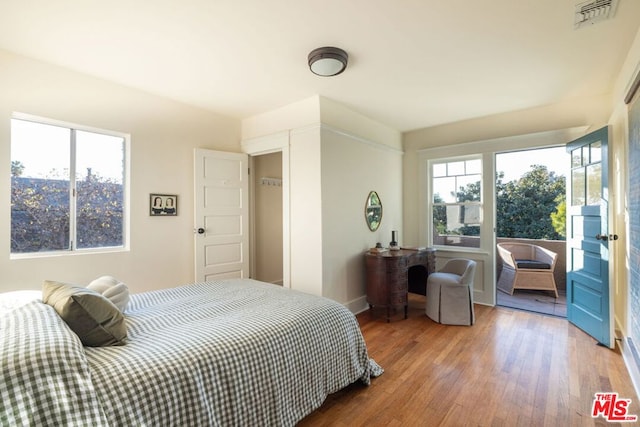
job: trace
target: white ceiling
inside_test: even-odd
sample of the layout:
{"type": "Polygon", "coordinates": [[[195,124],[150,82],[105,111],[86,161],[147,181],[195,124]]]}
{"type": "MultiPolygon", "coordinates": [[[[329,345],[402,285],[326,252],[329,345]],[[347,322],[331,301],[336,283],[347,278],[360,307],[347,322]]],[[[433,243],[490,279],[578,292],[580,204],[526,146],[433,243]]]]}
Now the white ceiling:
{"type": "Polygon", "coordinates": [[[614,19],[574,30],[574,9],[579,0],[331,0],[310,2],[306,0],[113,0],[109,1],[67,0],[1,0],[0,5],[0,48],[242,119],[320,94],[394,128],[403,131],[611,92],[614,81],[640,25],[640,0],[620,0],[614,19]],[[345,73],[329,79],[313,75],[307,67],[307,54],[314,48],[330,45],[345,49],[351,57],[345,73]]]}

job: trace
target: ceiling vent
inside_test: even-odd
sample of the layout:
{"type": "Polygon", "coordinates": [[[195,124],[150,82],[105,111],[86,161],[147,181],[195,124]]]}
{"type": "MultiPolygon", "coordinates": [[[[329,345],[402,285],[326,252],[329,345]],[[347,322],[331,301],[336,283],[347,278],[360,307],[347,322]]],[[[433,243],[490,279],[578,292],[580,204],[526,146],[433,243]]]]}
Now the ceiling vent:
{"type": "Polygon", "coordinates": [[[575,12],[575,16],[574,29],[575,29],[594,24],[601,21],[609,19],[613,17],[617,6],[618,0],[589,0],[591,1],[582,2],[576,5],[575,12]]]}

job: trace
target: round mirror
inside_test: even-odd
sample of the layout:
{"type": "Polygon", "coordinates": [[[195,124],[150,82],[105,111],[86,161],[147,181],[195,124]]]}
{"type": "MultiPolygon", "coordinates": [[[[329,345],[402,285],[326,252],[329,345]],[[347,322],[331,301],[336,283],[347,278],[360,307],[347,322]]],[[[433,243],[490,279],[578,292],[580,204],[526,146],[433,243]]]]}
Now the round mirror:
{"type": "Polygon", "coordinates": [[[377,230],[380,225],[382,217],[382,205],[380,199],[378,195],[375,191],[371,191],[368,196],[365,207],[365,217],[367,224],[369,228],[372,232],[377,230]]]}

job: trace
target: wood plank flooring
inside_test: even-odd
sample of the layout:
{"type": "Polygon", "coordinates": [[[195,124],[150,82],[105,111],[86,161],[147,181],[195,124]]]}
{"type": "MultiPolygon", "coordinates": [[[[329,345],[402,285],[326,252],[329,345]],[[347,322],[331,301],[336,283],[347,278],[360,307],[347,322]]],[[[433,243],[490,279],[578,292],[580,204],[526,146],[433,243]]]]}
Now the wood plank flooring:
{"type": "Polygon", "coordinates": [[[640,406],[620,353],[598,346],[595,341],[564,319],[497,307],[476,306],[476,324],[472,326],[448,326],[435,323],[424,315],[424,296],[410,294],[409,318],[403,321],[400,315],[390,323],[383,321],[383,313],[361,313],[358,317],[371,357],[385,369],[385,374],[373,379],[371,385],[354,384],[328,397],[322,406],[299,423],[301,427],[320,426],[586,426],[640,425],[640,423],[608,423],[602,417],[594,419],[590,416],[595,392],[617,392],[620,398],[632,399],[628,413],[640,416],[640,406]]]}

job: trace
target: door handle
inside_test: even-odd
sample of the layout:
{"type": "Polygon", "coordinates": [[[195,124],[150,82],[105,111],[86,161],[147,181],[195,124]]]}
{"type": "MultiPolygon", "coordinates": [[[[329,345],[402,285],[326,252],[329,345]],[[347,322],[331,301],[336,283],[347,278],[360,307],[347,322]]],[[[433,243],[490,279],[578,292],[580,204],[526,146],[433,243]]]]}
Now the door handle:
{"type": "Polygon", "coordinates": [[[608,236],[606,235],[596,234],[595,238],[598,240],[606,241],[611,240],[613,241],[618,240],[619,236],[616,234],[609,234],[608,236]]]}
{"type": "Polygon", "coordinates": [[[205,233],[205,229],[201,227],[199,229],[198,227],[195,231],[199,234],[203,234],[205,233]]]}

